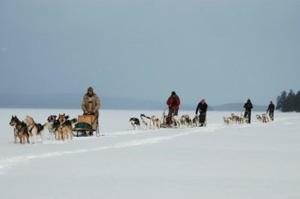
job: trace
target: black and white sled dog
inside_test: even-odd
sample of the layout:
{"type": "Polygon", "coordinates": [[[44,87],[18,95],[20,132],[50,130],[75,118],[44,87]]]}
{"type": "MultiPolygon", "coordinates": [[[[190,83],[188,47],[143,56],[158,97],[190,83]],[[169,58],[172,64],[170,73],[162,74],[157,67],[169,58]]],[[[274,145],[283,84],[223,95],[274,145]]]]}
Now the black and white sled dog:
{"type": "Polygon", "coordinates": [[[256,115],[257,120],[263,123],[267,123],[271,121],[271,119],[268,114],[265,113],[261,115],[256,115]]]}
{"type": "Polygon", "coordinates": [[[144,114],[140,114],[140,117],[142,122],[146,129],[151,128],[151,117],[147,116],[144,114]]]}
{"type": "Polygon", "coordinates": [[[47,129],[48,130],[52,141],[53,141],[55,137],[55,133],[57,130],[59,126],[59,122],[56,118],[58,117],[55,115],[50,115],[47,119],[47,121],[44,125],[45,129],[47,129]]]}
{"type": "Polygon", "coordinates": [[[241,116],[235,115],[237,114],[232,113],[231,116],[226,117],[225,115],[223,118],[224,123],[228,125],[233,124],[243,124],[247,122],[247,118],[244,117],[242,113],[241,116]]]}
{"type": "Polygon", "coordinates": [[[200,125],[199,120],[199,116],[197,115],[196,114],[192,120],[192,126],[194,127],[198,127],[200,125]]]}
{"type": "Polygon", "coordinates": [[[182,115],[180,119],[181,126],[192,127],[193,126],[192,121],[192,120],[189,115],[182,115]]]}
{"type": "Polygon", "coordinates": [[[47,119],[47,121],[44,125],[45,129],[48,129],[52,142],[55,138],[55,140],[61,140],[63,141],[68,140],[72,140],[73,138],[73,134],[72,130],[77,122],[77,118],[69,119],[69,116],[64,113],[62,114],[57,115],[59,116],[54,115],[50,115],[47,119]]]}
{"type": "Polygon", "coordinates": [[[159,129],[161,126],[161,122],[159,118],[154,115],[150,116],[152,117],[147,116],[144,114],[140,114],[140,117],[142,122],[146,129],[151,128],[155,129],[159,129]]]}
{"type": "Polygon", "coordinates": [[[129,119],[129,121],[133,128],[133,130],[137,130],[135,129],[140,128],[140,120],[138,118],[132,117],[129,119]]]}

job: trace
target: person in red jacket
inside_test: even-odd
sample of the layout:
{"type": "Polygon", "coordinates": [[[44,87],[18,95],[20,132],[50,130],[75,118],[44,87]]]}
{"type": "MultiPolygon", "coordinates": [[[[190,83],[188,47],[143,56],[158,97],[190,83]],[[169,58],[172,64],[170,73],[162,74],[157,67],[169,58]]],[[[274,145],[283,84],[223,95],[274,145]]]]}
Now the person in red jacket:
{"type": "Polygon", "coordinates": [[[168,99],[166,103],[168,107],[169,112],[168,113],[168,117],[167,115],[166,122],[167,126],[171,126],[172,122],[172,121],[173,116],[178,115],[178,112],[180,103],[180,99],[175,92],[176,91],[172,91],[171,95],[168,99]]]}
{"type": "Polygon", "coordinates": [[[168,99],[166,103],[167,104],[169,109],[169,113],[168,116],[172,116],[171,117],[179,114],[178,113],[178,112],[180,104],[180,99],[176,93],[174,92],[176,91],[172,91],[171,95],[168,99]]]}

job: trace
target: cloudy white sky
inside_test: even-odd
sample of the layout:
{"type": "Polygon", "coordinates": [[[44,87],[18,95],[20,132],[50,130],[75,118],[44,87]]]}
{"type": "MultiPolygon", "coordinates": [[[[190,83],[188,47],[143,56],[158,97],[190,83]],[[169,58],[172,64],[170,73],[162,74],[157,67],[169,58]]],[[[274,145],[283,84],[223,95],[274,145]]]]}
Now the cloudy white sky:
{"type": "Polygon", "coordinates": [[[210,104],[218,104],[245,101],[248,97],[258,104],[266,104],[270,99],[274,99],[284,89],[300,90],[300,36],[300,1],[295,0],[98,0],[0,0],[0,95],[33,93],[40,94],[83,93],[89,85],[93,85],[100,96],[119,98],[144,99],[155,101],[163,101],[174,89],[186,104],[195,103],[204,96],[210,104]]]}

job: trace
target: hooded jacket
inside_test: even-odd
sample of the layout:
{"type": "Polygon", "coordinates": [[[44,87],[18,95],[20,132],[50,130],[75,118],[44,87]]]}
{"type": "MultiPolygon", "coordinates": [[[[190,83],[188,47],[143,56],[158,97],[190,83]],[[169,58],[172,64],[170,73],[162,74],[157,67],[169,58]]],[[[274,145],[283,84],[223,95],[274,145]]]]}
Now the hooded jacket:
{"type": "Polygon", "coordinates": [[[84,95],[82,103],[82,107],[81,105],[83,111],[85,112],[83,113],[93,113],[98,112],[98,111],[100,108],[100,101],[99,97],[96,94],[92,93],[94,94],[90,96],[87,94],[84,95]]]}
{"type": "Polygon", "coordinates": [[[200,114],[202,113],[202,114],[207,112],[208,105],[207,104],[205,101],[200,101],[198,104],[197,108],[196,109],[196,114],[197,116],[199,110],[200,114]]]}

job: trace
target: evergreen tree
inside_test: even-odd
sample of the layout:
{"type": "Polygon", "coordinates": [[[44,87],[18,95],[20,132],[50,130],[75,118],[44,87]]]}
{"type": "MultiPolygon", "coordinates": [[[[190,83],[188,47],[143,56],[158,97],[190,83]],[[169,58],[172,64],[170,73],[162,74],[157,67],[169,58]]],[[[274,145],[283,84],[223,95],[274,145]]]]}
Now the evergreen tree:
{"type": "Polygon", "coordinates": [[[284,112],[288,112],[295,111],[296,101],[295,102],[296,96],[295,94],[292,89],[291,91],[290,89],[289,93],[283,103],[281,111],[282,110],[284,112]]]}
{"type": "Polygon", "coordinates": [[[300,91],[298,91],[298,93],[296,95],[295,104],[295,108],[296,112],[300,112],[300,91]]]}
{"type": "Polygon", "coordinates": [[[281,110],[282,110],[282,109],[284,102],[285,101],[287,96],[287,92],[285,91],[283,91],[280,96],[277,97],[277,104],[276,109],[281,110]]]}
{"type": "Polygon", "coordinates": [[[276,109],[280,110],[283,112],[289,112],[293,111],[300,112],[300,91],[298,91],[296,95],[293,91],[294,90],[290,90],[288,94],[287,93],[286,91],[283,91],[280,96],[277,97],[277,105],[276,109]]]}

